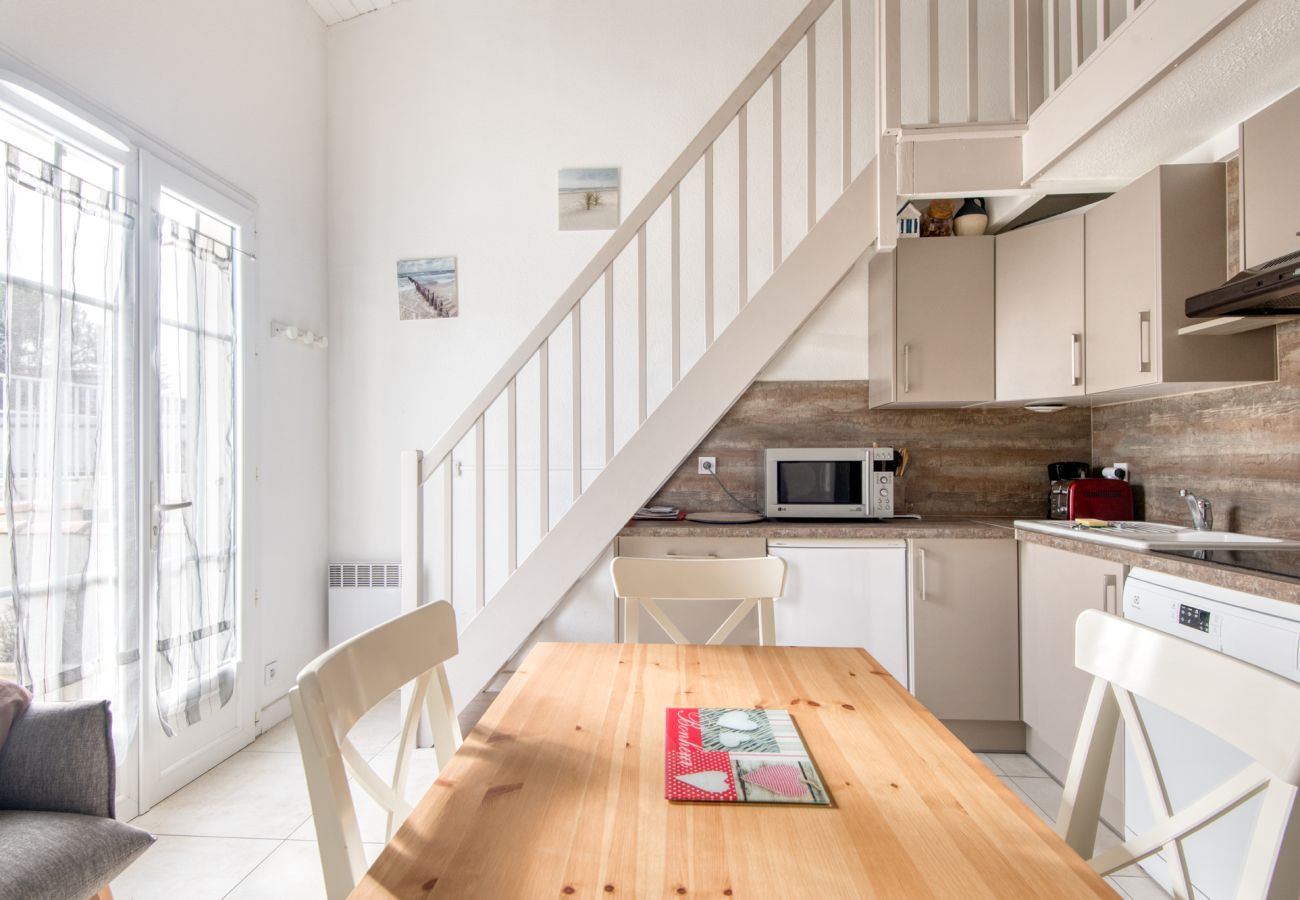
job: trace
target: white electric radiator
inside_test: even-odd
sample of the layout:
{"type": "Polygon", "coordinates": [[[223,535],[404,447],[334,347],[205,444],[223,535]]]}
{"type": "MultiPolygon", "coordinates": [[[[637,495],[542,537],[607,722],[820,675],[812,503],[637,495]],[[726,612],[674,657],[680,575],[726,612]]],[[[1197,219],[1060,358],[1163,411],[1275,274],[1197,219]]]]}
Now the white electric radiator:
{"type": "Polygon", "coordinates": [[[328,639],[331,647],[397,616],[400,612],[401,566],[397,562],[377,563],[331,563],[328,568],[328,639]]]}

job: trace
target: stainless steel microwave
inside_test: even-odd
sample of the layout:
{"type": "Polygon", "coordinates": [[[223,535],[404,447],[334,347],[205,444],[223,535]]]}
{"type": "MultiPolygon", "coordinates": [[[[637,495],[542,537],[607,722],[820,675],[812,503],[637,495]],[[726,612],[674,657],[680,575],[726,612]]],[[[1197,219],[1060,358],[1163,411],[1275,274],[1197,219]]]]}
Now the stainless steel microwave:
{"type": "Polygon", "coordinates": [[[765,451],[765,515],[769,518],[890,518],[894,516],[894,453],[893,448],[828,448],[824,449],[790,448],[769,449],[765,451]]]}

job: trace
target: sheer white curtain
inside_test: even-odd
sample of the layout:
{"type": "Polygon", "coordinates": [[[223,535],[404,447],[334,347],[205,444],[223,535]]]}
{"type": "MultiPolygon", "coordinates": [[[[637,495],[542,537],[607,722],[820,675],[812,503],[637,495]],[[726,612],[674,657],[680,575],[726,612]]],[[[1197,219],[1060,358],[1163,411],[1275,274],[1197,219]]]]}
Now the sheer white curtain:
{"type": "Polygon", "coordinates": [[[235,434],[236,321],[232,247],[166,216],[158,215],[160,266],[156,312],[156,380],[158,494],[155,510],[158,534],[155,562],[155,679],[160,720],[166,733],[173,734],[202,720],[205,713],[225,706],[233,697],[238,649],[235,553],[236,473],[235,434]]]}
{"type": "Polygon", "coordinates": [[[140,651],[135,428],[133,233],[137,213],[131,201],[2,142],[5,159],[0,275],[3,430],[3,516],[0,520],[0,677],[14,677],[43,699],[112,698],[114,737],[121,755],[138,721],[140,651]]]}

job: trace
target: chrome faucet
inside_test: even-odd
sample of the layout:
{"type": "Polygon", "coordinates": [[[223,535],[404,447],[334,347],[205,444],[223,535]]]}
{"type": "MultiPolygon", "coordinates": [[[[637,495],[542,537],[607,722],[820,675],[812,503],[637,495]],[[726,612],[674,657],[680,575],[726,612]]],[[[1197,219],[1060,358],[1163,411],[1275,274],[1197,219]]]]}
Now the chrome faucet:
{"type": "Polygon", "coordinates": [[[1212,530],[1213,524],[1213,509],[1210,501],[1199,497],[1186,489],[1181,489],[1178,495],[1186,500],[1191,514],[1194,529],[1198,531],[1205,531],[1212,530]]]}

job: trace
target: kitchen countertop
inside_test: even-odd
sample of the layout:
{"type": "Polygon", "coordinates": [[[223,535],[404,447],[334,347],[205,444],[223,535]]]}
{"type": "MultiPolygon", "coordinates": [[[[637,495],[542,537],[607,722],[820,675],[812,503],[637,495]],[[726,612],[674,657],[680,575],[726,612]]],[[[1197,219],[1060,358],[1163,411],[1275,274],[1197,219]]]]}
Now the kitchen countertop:
{"type": "Polygon", "coordinates": [[[620,531],[619,537],[760,537],[770,539],[939,539],[943,538],[1012,539],[1015,533],[1013,517],[929,517],[920,519],[901,518],[886,520],[802,521],[768,520],[750,524],[715,525],[685,521],[644,520],[631,523],[620,531]]]}
{"type": "Polygon", "coordinates": [[[1013,538],[1111,561],[1135,568],[1140,567],[1196,581],[1300,605],[1300,580],[1258,573],[1220,564],[1102,545],[1071,537],[1015,529],[1013,517],[931,517],[927,518],[870,521],[764,521],[750,524],[714,525],[684,521],[635,521],[620,530],[620,537],[686,538],[691,537],[759,537],[769,539],[1008,539],[1013,538]]]}
{"type": "Polygon", "coordinates": [[[1043,545],[1119,563],[1134,568],[1139,567],[1203,583],[1291,603],[1300,604],[1300,580],[1254,572],[1216,563],[1170,556],[1150,551],[1140,551],[1104,545],[1073,537],[1016,529],[1015,536],[1022,541],[1043,545]]]}

